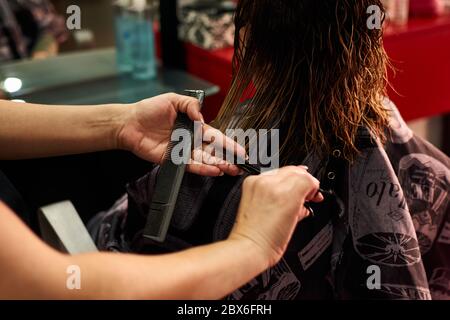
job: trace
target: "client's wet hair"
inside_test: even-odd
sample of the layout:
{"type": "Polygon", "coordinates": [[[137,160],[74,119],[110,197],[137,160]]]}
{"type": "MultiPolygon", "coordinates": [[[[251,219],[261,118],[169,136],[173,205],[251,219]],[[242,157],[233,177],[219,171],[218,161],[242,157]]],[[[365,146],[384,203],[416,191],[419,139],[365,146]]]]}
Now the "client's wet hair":
{"type": "Polygon", "coordinates": [[[214,124],[223,130],[227,129],[239,109],[239,119],[233,126],[245,129],[255,129],[280,127],[284,129],[281,151],[281,162],[286,165],[300,150],[304,153],[314,151],[322,154],[332,151],[335,142],[342,144],[345,158],[352,161],[358,153],[355,140],[359,126],[365,126],[384,142],[385,130],[388,120],[388,113],[382,105],[382,99],[386,89],[386,68],[388,61],[383,46],[381,29],[370,30],[367,25],[369,17],[367,10],[369,6],[378,5],[384,22],[384,10],[380,0],[239,0],[235,18],[236,32],[232,87],[214,124]],[[242,98],[249,87],[254,87],[256,92],[246,108],[238,109],[242,98]]]}

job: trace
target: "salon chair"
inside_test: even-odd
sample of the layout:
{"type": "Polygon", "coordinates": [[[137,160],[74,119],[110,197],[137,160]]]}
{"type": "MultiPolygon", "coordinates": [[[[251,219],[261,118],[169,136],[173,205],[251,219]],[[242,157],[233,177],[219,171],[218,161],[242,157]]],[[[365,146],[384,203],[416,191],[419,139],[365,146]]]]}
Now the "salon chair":
{"type": "Polygon", "coordinates": [[[78,254],[98,251],[94,243],[73,204],[69,200],[46,206],[39,209],[38,215],[41,237],[47,244],[59,251],[73,255],[78,254]]]}

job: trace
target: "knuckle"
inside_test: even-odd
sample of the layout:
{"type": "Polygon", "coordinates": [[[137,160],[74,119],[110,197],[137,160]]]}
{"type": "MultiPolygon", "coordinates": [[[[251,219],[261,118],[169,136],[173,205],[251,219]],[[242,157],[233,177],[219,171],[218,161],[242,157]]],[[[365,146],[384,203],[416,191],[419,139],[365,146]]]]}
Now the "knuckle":
{"type": "Polygon", "coordinates": [[[286,167],[286,172],[290,174],[298,174],[300,171],[298,167],[294,166],[290,166],[286,167]]]}
{"type": "Polygon", "coordinates": [[[177,96],[176,93],[172,92],[170,92],[166,94],[167,98],[172,99],[173,99],[177,96]]]}
{"type": "Polygon", "coordinates": [[[256,178],[255,182],[254,183],[255,187],[259,189],[261,188],[265,188],[267,185],[267,180],[262,177],[260,178],[256,178]]]}
{"type": "Polygon", "coordinates": [[[314,177],[313,176],[308,174],[307,177],[308,178],[310,183],[314,186],[316,186],[320,185],[320,184],[319,180],[314,177]]]}
{"type": "Polygon", "coordinates": [[[288,193],[289,193],[290,189],[290,188],[288,185],[284,184],[280,184],[280,185],[273,187],[275,188],[270,188],[270,192],[272,196],[278,199],[285,198],[288,193]]]}
{"type": "Polygon", "coordinates": [[[243,184],[243,188],[246,189],[251,188],[255,183],[256,177],[252,176],[251,177],[247,177],[244,181],[243,184]]]}
{"type": "Polygon", "coordinates": [[[281,169],[283,170],[280,170],[280,173],[283,174],[289,175],[297,171],[297,168],[294,166],[287,166],[281,169]]]}

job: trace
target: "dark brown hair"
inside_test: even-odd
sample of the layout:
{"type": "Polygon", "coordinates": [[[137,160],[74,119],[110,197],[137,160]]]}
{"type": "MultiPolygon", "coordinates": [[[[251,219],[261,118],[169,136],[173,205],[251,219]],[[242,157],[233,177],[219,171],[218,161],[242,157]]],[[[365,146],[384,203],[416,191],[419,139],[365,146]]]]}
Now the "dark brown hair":
{"type": "Polygon", "coordinates": [[[214,124],[222,130],[226,130],[235,117],[244,93],[251,85],[257,89],[246,108],[239,109],[239,120],[232,126],[244,129],[268,129],[278,127],[284,129],[281,151],[281,161],[284,165],[300,151],[307,152],[313,151],[323,154],[331,151],[335,142],[342,144],[345,158],[351,161],[358,154],[355,139],[359,126],[364,126],[383,141],[385,128],[388,122],[388,114],[382,104],[382,98],[385,93],[387,57],[383,47],[381,29],[370,30],[367,25],[369,17],[367,10],[370,5],[378,5],[384,14],[381,0],[239,0],[235,18],[236,32],[232,87],[214,124]]]}

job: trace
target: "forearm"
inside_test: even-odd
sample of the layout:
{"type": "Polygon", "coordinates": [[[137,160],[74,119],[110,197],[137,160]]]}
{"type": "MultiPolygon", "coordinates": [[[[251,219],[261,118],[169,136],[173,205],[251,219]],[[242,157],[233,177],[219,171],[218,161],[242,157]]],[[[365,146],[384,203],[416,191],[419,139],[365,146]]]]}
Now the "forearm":
{"type": "Polygon", "coordinates": [[[88,152],[109,150],[117,147],[117,130],[123,110],[128,106],[118,105],[88,106],[50,106],[16,103],[3,100],[0,103],[0,117],[1,121],[0,132],[0,160],[20,159],[75,154],[88,152]]]}
{"type": "Polygon", "coordinates": [[[230,240],[169,255],[153,256],[120,255],[112,254],[94,254],[72,258],[73,264],[79,265],[82,275],[82,290],[75,292],[68,292],[69,298],[96,299],[220,299],[237,289],[268,268],[267,262],[259,253],[252,243],[230,240]]]}
{"type": "Polygon", "coordinates": [[[0,298],[29,299],[220,299],[246,283],[268,267],[267,262],[260,250],[253,242],[242,240],[230,240],[173,254],[156,256],[144,256],[104,253],[97,253],[75,256],[63,255],[49,248],[36,237],[10,210],[0,203],[0,243],[4,244],[0,248],[0,298]],[[79,266],[81,290],[70,290],[65,286],[69,276],[66,272],[70,266],[79,266]]]}

